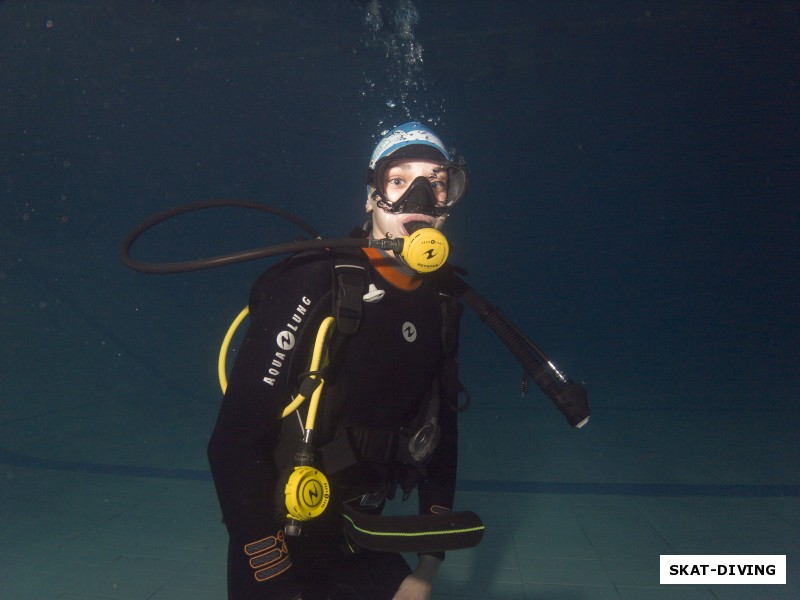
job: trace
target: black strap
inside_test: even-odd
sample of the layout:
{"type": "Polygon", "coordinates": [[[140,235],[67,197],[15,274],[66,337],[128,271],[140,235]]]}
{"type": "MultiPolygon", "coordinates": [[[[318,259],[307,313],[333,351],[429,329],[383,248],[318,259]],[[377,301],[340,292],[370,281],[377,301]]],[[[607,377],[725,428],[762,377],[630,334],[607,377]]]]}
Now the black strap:
{"type": "Polygon", "coordinates": [[[346,469],[360,462],[367,462],[379,465],[391,465],[396,462],[398,455],[398,448],[400,444],[407,444],[408,439],[392,431],[349,426],[341,428],[330,442],[319,448],[318,452],[322,459],[324,471],[330,476],[346,469]]]}
{"type": "Polygon", "coordinates": [[[338,330],[343,334],[351,335],[356,333],[360,324],[363,308],[363,298],[366,288],[366,282],[367,274],[365,265],[353,260],[337,259],[335,267],[337,291],[334,312],[338,330]]]}
{"type": "Polygon", "coordinates": [[[441,293],[442,339],[445,352],[445,358],[440,376],[443,399],[454,412],[464,412],[470,407],[471,400],[468,392],[459,380],[458,367],[458,359],[460,320],[463,313],[463,306],[456,297],[441,293]],[[465,396],[465,401],[459,405],[459,396],[463,392],[465,396]]]}

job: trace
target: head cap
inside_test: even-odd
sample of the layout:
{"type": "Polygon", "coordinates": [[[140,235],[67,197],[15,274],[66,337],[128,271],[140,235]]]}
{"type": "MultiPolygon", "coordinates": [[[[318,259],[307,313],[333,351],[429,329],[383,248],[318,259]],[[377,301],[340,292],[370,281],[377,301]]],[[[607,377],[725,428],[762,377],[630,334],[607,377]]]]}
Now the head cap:
{"type": "Polygon", "coordinates": [[[370,159],[369,168],[373,170],[378,161],[391,155],[394,158],[414,158],[440,160],[449,160],[449,154],[441,139],[429,128],[418,122],[409,122],[393,129],[383,136],[376,146],[370,159]],[[409,148],[409,146],[419,146],[419,148],[409,148]]]}

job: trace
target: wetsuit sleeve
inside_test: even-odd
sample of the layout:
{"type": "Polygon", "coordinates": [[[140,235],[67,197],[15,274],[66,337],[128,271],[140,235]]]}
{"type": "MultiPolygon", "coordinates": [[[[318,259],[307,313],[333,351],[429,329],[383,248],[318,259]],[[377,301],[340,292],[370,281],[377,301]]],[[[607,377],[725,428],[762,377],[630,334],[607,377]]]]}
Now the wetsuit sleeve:
{"type": "Polygon", "coordinates": [[[311,311],[330,291],[329,267],[324,264],[296,265],[281,266],[257,283],[251,296],[249,328],[239,350],[208,449],[209,461],[223,517],[230,536],[228,575],[230,597],[291,599],[301,590],[283,537],[281,511],[276,505],[276,489],[282,472],[273,455],[280,438],[282,412],[290,399],[289,365],[305,327],[313,327],[311,311]]]}

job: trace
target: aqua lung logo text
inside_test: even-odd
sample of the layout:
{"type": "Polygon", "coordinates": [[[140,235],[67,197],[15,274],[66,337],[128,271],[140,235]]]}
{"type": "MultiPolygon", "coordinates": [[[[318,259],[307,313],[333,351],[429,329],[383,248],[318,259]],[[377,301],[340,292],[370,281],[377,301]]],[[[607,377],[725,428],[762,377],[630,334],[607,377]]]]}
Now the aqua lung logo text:
{"type": "Polygon", "coordinates": [[[417,332],[416,328],[413,323],[409,322],[405,322],[402,326],[402,332],[404,339],[408,342],[414,342],[417,337],[417,332]]]}
{"type": "Polygon", "coordinates": [[[289,320],[285,325],[285,329],[276,335],[276,342],[277,348],[269,365],[267,375],[263,377],[263,381],[269,385],[273,386],[283,367],[285,365],[288,353],[294,348],[296,341],[296,334],[300,327],[312,303],[310,299],[304,296],[296,307],[294,312],[289,320]]]}

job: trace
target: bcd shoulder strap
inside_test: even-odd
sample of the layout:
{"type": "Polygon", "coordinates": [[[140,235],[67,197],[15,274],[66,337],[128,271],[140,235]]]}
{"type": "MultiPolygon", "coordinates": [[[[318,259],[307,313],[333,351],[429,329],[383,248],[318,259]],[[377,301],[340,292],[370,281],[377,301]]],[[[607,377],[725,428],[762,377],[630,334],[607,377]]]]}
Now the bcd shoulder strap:
{"type": "Polygon", "coordinates": [[[364,261],[359,261],[354,257],[341,257],[336,259],[334,267],[336,291],[334,305],[334,314],[339,332],[346,335],[351,335],[356,333],[359,327],[363,310],[363,297],[367,288],[367,268],[364,261]]]}

